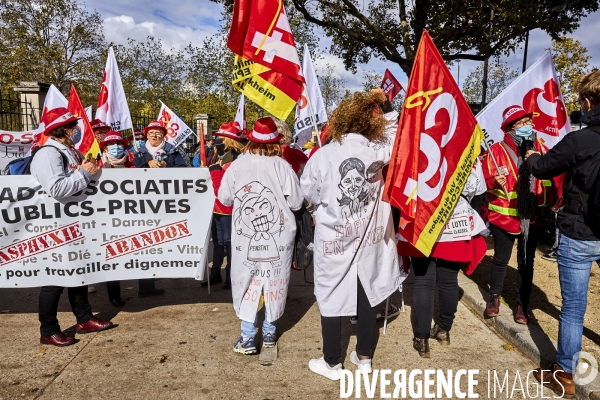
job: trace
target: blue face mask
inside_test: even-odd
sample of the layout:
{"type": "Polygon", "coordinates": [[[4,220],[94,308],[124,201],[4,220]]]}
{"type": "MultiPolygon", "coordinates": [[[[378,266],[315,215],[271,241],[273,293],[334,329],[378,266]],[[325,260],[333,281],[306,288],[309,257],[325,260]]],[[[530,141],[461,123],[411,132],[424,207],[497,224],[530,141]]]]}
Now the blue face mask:
{"type": "Polygon", "coordinates": [[[529,139],[532,135],[533,132],[532,125],[529,124],[522,127],[516,128],[515,129],[515,134],[519,137],[526,138],[524,139],[529,139]]]}
{"type": "Polygon", "coordinates": [[[115,144],[107,146],[109,156],[116,158],[120,158],[124,156],[124,150],[122,145],[118,144],[115,144]]]}
{"type": "Polygon", "coordinates": [[[137,149],[141,149],[141,148],[145,147],[146,140],[140,139],[142,140],[135,140],[135,144],[137,148],[137,149]]]}

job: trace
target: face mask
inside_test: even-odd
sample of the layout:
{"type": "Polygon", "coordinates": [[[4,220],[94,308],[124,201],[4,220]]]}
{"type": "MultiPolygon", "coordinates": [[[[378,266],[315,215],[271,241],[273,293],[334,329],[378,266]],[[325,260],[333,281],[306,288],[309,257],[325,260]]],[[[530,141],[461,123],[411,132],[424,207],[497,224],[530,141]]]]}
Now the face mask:
{"type": "Polygon", "coordinates": [[[522,127],[520,127],[515,129],[515,134],[519,137],[521,137],[527,139],[531,137],[533,132],[532,126],[530,125],[526,125],[522,127]]]}
{"type": "Polygon", "coordinates": [[[118,158],[119,158],[123,157],[124,153],[123,146],[119,144],[115,144],[113,145],[109,145],[108,148],[108,153],[111,157],[118,158]]]}
{"type": "Polygon", "coordinates": [[[141,139],[139,140],[135,140],[135,144],[138,149],[145,147],[146,140],[141,139]]]}

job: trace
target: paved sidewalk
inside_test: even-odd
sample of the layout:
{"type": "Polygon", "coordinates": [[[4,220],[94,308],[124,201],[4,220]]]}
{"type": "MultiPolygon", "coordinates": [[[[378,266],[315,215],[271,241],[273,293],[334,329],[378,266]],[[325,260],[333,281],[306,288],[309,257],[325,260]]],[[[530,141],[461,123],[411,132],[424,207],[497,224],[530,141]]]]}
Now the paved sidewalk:
{"type": "MultiPolygon", "coordinates": [[[[57,399],[67,398],[172,399],[276,399],[293,398],[322,399],[339,398],[339,384],[316,375],[307,369],[309,358],[321,357],[320,317],[311,286],[304,283],[301,273],[292,271],[292,281],[285,316],[278,322],[280,359],[269,366],[259,365],[258,356],[243,356],[232,352],[231,348],[239,333],[239,323],[231,306],[230,293],[217,286],[211,295],[195,281],[187,279],[158,280],[157,286],[167,289],[166,295],[154,298],[137,299],[137,281],[122,282],[123,299],[129,300],[124,308],[118,309],[109,305],[103,284],[97,285],[98,293],[90,295],[94,311],[100,313],[99,318],[111,318],[120,326],[111,330],[94,334],[77,335],[78,343],[66,348],[43,346],[38,343],[37,300],[38,289],[0,290],[0,382],[0,399],[24,398],[57,399]]],[[[374,360],[374,368],[415,370],[420,369],[479,369],[477,392],[481,398],[487,398],[487,371],[496,369],[504,375],[508,369],[511,388],[518,370],[525,387],[527,373],[537,365],[490,330],[487,325],[460,303],[452,335],[452,345],[445,348],[433,342],[430,359],[423,359],[412,349],[411,308],[412,285],[410,277],[405,287],[406,312],[391,320],[385,336],[381,324],[374,360]]],[[[342,334],[346,358],[344,365],[354,372],[348,357],[355,344],[355,327],[344,317],[342,334]]],[[[69,310],[65,292],[61,302],[59,319],[64,329],[73,328],[75,321],[69,310]]],[[[507,398],[506,387],[503,394],[497,393],[496,398],[507,398]]],[[[399,304],[400,294],[396,292],[393,302],[399,304]]],[[[535,385],[529,385],[532,395],[536,389],[535,385]]],[[[512,398],[521,398],[519,391],[512,398]]],[[[543,395],[551,396],[546,389],[543,395]]]]}

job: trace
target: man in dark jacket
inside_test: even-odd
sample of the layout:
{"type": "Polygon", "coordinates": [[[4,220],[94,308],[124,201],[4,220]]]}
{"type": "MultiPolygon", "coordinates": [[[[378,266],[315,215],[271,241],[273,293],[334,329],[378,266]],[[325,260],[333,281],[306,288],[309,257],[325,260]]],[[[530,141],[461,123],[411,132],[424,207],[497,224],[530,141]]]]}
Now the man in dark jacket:
{"type": "Polygon", "coordinates": [[[555,364],[548,370],[538,369],[535,374],[536,378],[545,385],[551,388],[559,395],[573,395],[575,391],[574,376],[580,356],[584,318],[586,310],[588,286],[592,263],[600,258],[600,228],[589,223],[587,218],[588,198],[600,169],[600,71],[594,71],[581,77],[578,83],[579,102],[584,114],[581,120],[587,127],[567,135],[553,148],[544,155],[531,151],[527,153],[527,162],[532,174],[539,179],[549,179],[566,172],[563,188],[564,207],[557,216],[557,226],[560,233],[557,258],[562,298],[562,306],[559,321],[558,346],[555,364]]]}

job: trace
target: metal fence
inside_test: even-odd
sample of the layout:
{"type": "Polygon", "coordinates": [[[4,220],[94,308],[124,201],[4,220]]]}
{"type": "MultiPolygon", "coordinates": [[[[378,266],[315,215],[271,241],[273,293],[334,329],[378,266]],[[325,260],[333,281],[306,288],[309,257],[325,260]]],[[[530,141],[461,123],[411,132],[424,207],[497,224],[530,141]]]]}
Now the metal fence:
{"type": "Polygon", "coordinates": [[[36,116],[40,114],[38,109],[34,109],[31,105],[31,103],[21,101],[20,96],[9,88],[0,87],[0,130],[13,131],[25,131],[37,128],[39,123],[36,116]]]}

